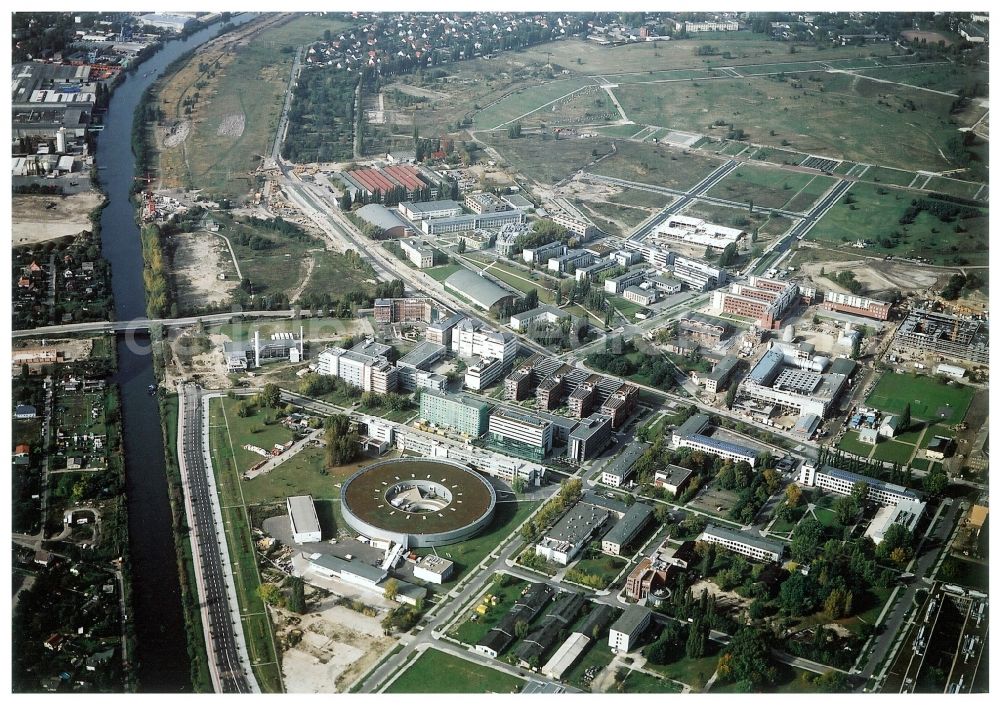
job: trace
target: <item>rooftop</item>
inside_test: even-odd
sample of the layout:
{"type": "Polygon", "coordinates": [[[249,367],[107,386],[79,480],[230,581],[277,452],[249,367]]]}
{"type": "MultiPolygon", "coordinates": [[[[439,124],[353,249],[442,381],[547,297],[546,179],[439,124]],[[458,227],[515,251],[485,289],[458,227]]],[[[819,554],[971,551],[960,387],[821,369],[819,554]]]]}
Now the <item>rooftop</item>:
{"type": "Polygon", "coordinates": [[[634,465],[650,446],[646,443],[635,441],[631,441],[624,449],[604,470],[603,473],[626,478],[634,465]]]}
{"type": "Polygon", "coordinates": [[[745,533],[726,527],[710,524],[706,528],[704,534],[709,535],[739,543],[742,543],[762,550],[783,555],[786,546],[780,542],[761,537],[756,534],[745,533]]]}
{"type": "Polygon", "coordinates": [[[626,513],[602,540],[623,546],[629,542],[649,521],[653,514],[653,508],[645,503],[637,502],[632,505],[626,513]]]}
{"type": "Polygon", "coordinates": [[[287,504],[290,511],[292,524],[296,533],[303,533],[318,532],[321,530],[313,499],[310,494],[302,496],[295,496],[287,498],[287,504]]]}
{"type": "Polygon", "coordinates": [[[340,573],[345,571],[375,583],[379,582],[386,577],[387,573],[381,568],[364,563],[356,559],[347,560],[328,554],[320,554],[318,558],[313,558],[310,562],[316,565],[330,570],[336,573],[340,573]]]}
{"type": "Polygon", "coordinates": [[[646,623],[651,613],[649,609],[636,605],[630,605],[624,612],[620,618],[611,626],[611,631],[616,631],[630,636],[646,623]]]}
{"type": "Polygon", "coordinates": [[[699,413],[685,420],[676,430],[674,434],[679,437],[684,438],[699,433],[709,425],[709,416],[704,413],[699,413]]]}
{"type": "Polygon", "coordinates": [[[516,297],[513,293],[464,268],[455,272],[445,280],[445,287],[466,297],[485,309],[489,309],[505,299],[516,297]]]}
{"type": "Polygon", "coordinates": [[[592,534],[607,518],[608,512],[586,503],[578,502],[544,535],[544,545],[553,546],[564,544],[574,546],[592,534]]]}

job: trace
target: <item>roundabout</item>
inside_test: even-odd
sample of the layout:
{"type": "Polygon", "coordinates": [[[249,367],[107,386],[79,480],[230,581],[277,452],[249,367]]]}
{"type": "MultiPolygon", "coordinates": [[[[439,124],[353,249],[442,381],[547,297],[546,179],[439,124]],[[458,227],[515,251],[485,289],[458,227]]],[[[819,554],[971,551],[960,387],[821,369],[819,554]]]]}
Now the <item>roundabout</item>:
{"type": "Polygon", "coordinates": [[[487,479],[465,466],[454,462],[428,458],[400,458],[375,463],[359,470],[344,483],[341,490],[342,511],[345,520],[354,530],[371,538],[389,540],[414,548],[453,543],[470,538],[484,529],[492,519],[496,503],[496,491],[487,479]]]}

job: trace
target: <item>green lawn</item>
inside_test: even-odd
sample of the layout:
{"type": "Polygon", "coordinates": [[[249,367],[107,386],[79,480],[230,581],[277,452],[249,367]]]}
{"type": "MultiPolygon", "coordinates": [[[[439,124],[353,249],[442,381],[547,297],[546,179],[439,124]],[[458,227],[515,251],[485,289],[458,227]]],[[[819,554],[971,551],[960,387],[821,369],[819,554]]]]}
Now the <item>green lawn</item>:
{"type": "Polygon", "coordinates": [[[904,465],[908,463],[914,452],[914,446],[909,444],[892,440],[886,440],[879,443],[875,448],[871,456],[873,459],[891,462],[897,462],[904,465]]]}
{"type": "Polygon", "coordinates": [[[880,166],[872,166],[862,174],[862,178],[866,181],[874,182],[905,187],[911,183],[916,175],[915,172],[880,166]]]}
{"type": "Polygon", "coordinates": [[[500,542],[504,539],[522,523],[541,502],[535,501],[497,503],[492,521],[483,534],[456,544],[413,550],[419,555],[436,554],[454,561],[456,567],[453,579],[442,586],[450,590],[465,573],[475,567],[498,546],[500,542]]]}
{"type": "Polygon", "coordinates": [[[678,683],[651,675],[647,673],[634,670],[630,670],[623,683],[625,693],[680,693],[684,687],[678,683]]]}
{"type": "Polygon", "coordinates": [[[588,556],[593,554],[594,558],[583,558],[572,568],[584,574],[598,576],[602,581],[594,588],[600,590],[606,588],[618,575],[626,565],[624,560],[598,552],[588,552],[588,556]]]}
{"type": "Polygon", "coordinates": [[[454,656],[436,649],[431,648],[422,653],[419,658],[385,689],[385,693],[518,693],[523,687],[525,682],[517,677],[454,656]]]}
{"type": "Polygon", "coordinates": [[[816,224],[807,235],[810,240],[833,246],[848,247],[859,239],[873,242],[864,253],[926,258],[936,265],[986,264],[987,260],[987,240],[988,218],[987,210],[981,210],[982,216],[962,219],[947,223],[926,211],[921,211],[912,223],[903,226],[898,223],[913,199],[926,196],[919,192],[869,183],[856,183],[816,224]],[[955,233],[956,226],[965,229],[963,233],[955,233]],[[848,204],[848,193],[853,202],[848,204]]]}
{"type": "Polygon", "coordinates": [[[722,645],[709,639],[706,643],[706,654],[703,658],[693,659],[683,657],[677,661],[666,665],[656,664],[647,660],[645,667],[658,673],[669,679],[691,686],[693,691],[701,691],[705,684],[715,671],[718,663],[718,656],[722,645]]]}
{"type": "Polygon", "coordinates": [[[562,681],[588,691],[588,686],[584,683],[583,678],[588,667],[594,666],[602,668],[608,665],[614,657],[606,638],[602,636],[592,641],[585,652],[581,655],[570,670],[564,674],[562,681]]]}
{"type": "Polygon", "coordinates": [[[619,296],[609,295],[607,298],[608,302],[626,318],[633,321],[635,313],[645,309],[644,306],[619,296]]]}
{"type": "Polygon", "coordinates": [[[490,130],[516,118],[525,126],[544,122],[549,119],[547,114],[551,112],[552,105],[546,105],[584,86],[593,85],[592,80],[581,78],[550,81],[542,84],[520,88],[494,105],[476,113],[473,118],[476,130],[490,130]],[[546,106],[545,110],[539,110],[542,106],[546,106]]]}
{"type": "MultiPolygon", "coordinates": [[[[266,418],[276,419],[275,411],[270,409],[255,408],[253,415],[241,418],[238,413],[241,404],[245,399],[232,399],[224,397],[212,400],[212,413],[210,417],[210,425],[214,431],[217,427],[224,435],[228,431],[235,453],[234,457],[237,469],[242,473],[264,459],[260,454],[243,449],[243,445],[251,444],[269,451],[276,443],[285,443],[293,438],[292,432],[277,422],[265,423],[266,418]]],[[[230,440],[223,438],[223,442],[228,445],[230,440]]]]}
{"type": "Polygon", "coordinates": [[[447,264],[449,265],[438,266],[427,269],[425,272],[439,282],[443,282],[454,273],[462,269],[462,266],[455,264],[447,264]]]}
{"type": "Polygon", "coordinates": [[[839,526],[835,512],[827,508],[818,506],[813,509],[813,513],[818,521],[828,528],[839,526]]]}
{"type": "Polygon", "coordinates": [[[955,438],[955,432],[948,427],[940,424],[930,425],[926,431],[920,444],[920,449],[924,450],[928,448],[934,437],[938,435],[945,437],[955,438]]]}
{"type": "Polygon", "coordinates": [[[912,418],[928,421],[933,420],[951,424],[959,424],[964,417],[976,389],[952,383],[942,383],[931,377],[885,372],[865,403],[882,411],[897,414],[902,413],[907,403],[910,403],[912,418]]]}

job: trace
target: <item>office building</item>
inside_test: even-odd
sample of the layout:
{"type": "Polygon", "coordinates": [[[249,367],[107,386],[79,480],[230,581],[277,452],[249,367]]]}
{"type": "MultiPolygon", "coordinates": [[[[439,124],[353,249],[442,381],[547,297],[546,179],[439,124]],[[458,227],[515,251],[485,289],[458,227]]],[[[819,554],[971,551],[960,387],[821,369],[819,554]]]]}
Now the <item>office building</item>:
{"type": "Polygon", "coordinates": [[[577,268],[591,265],[594,261],[594,255],[586,250],[578,249],[568,250],[565,254],[550,257],[547,262],[547,270],[557,273],[572,272],[577,268]]]}
{"type": "Polygon", "coordinates": [[[599,454],[607,445],[612,435],[611,417],[595,413],[582,420],[570,433],[568,447],[568,458],[581,463],[599,454]]]}
{"type": "Polygon", "coordinates": [[[584,219],[562,210],[550,210],[548,213],[548,218],[558,225],[566,229],[569,235],[582,242],[592,240],[597,234],[597,228],[591,223],[584,219]]]}
{"type": "Polygon", "coordinates": [[[336,578],[350,584],[370,590],[378,590],[378,585],[389,576],[387,571],[355,558],[345,559],[327,554],[315,554],[309,561],[309,570],[321,576],[328,578],[336,578]]]}
{"type": "Polygon", "coordinates": [[[624,487],[632,475],[634,466],[650,446],[646,443],[632,440],[613,461],[606,466],[602,472],[601,483],[613,487],[624,487]]]}
{"type": "Polygon", "coordinates": [[[621,294],[626,288],[640,284],[647,278],[647,269],[643,267],[637,267],[622,275],[604,279],[604,291],[611,294],[621,294]]]}
{"type": "Polygon", "coordinates": [[[375,321],[380,324],[414,322],[418,321],[430,322],[433,315],[433,304],[430,298],[416,297],[412,298],[378,298],[374,300],[373,314],[375,321]]]}
{"type": "Polygon", "coordinates": [[[619,265],[614,259],[608,258],[603,258],[589,265],[576,268],[574,275],[576,282],[582,282],[585,280],[590,280],[601,274],[619,267],[619,265]]]}
{"type": "Polygon", "coordinates": [[[517,354],[518,346],[516,338],[510,333],[496,331],[486,326],[480,321],[470,318],[466,318],[458,323],[452,335],[452,351],[459,356],[466,357],[477,356],[494,359],[500,359],[507,363],[511,362],[517,354]]]}
{"type": "Polygon", "coordinates": [[[553,441],[553,427],[551,422],[540,417],[516,409],[506,408],[496,408],[490,416],[488,426],[490,446],[500,451],[530,460],[539,461],[545,458],[552,449],[553,441]]]}
{"type": "Polygon", "coordinates": [[[420,396],[420,418],[437,427],[446,427],[474,438],[482,436],[488,430],[490,405],[484,401],[470,396],[440,392],[423,391],[420,396]]]}
{"type": "Polygon", "coordinates": [[[713,394],[725,389],[729,381],[738,369],[740,359],[732,356],[726,356],[716,365],[710,373],[699,378],[704,382],[706,392],[713,394]]]}
{"type": "Polygon", "coordinates": [[[883,505],[915,500],[919,501],[919,495],[905,487],[829,466],[817,467],[811,464],[802,464],[797,479],[798,484],[805,486],[812,486],[844,496],[852,494],[856,485],[863,482],[868,488],[866,500],[883,505]]]}
{"type": "Polygon", "coordinates": [[[884,506],[876,513],[866,530],[865,535],[874,541],[875,545],[880,545],[883,541],[888,530],[893,525],[899,525],[912,533],[923,515],[926,505],[923,501],[915,500],[901,500],[895,503],[884,506]]]}
{"type": "Polygon", "coordinates": [[[483,192],[467,194],[464,201],[466,208],[477,214],[485,214],[510,210],[510,205],[503,200],[491,193],[483,192]]]}
{"type": "Polygon", "coordinates": [[[685,421],[672,433],[672,445],[675,449],[685,447],[710,453],[735,462],[745,461],[752,467],[756,465],[757,459],[761,452],[757,449],[723,440],[716,439],[704,434],[710,425],[708,414],[698,413],[685,421]]]}
{"type": "Polygon", "coordinates": [[[811,357],[811,346],[798,345],[772,341],[772,346],[753,367],[742,384],[742,390],[754,402],[768,406],[775,406],[798,415],[815,415],[824,419],[834,403],[846,386],[848,375],[840,373],[821,373],[830,361],[824,357],[811,357]]]}
{"type": "Polygon", "coordinates": [[[522,258],[526,264],[547,264],[550,258],[557,257],[565,254],[567,250],[565,245],[556,241],[537,246],[525,247],[522,251],[522,258]]]}
{"type": "Polygon", "coordinates": [[[757,326],[763,329],[773,329],[781,326],[783,316],[794,304],[798,298],[798,286],[793,283],[750,276],[747,283],[732,283],[728,290],[720,290],[713,293],[712,307],[724,313],[753,318],[757,326]]]}
{"type": "Polygon", "coordinates": [[[398,205],[398,209],[401,214],[414,223],[426,219],[433,219],[460,216],[463,212],[461,204],[452,200],[440,200],[438,201],[414,202],[403,201],[398,205]]]}
{"type": "Polygon", "coordinates": [[[388,393],[396,390],[398,383],[398,373],[396,367],[388,362],[386,355],[391,351],[391,347],[369,340],[358,344],[350,350],[332,346],[319,354],[317,371],[322,375],[335,376],[364,391],[372,391],[378,393],[388,393]]]}
{"type": "Polygon", "coordinates": [[[454,314],[448,317],[440,319],[428,326],[425,332],[425,337],[427,341],[443,345],[452,349],[453,330],[459,323],[466,319],[466,316],[462,314],[454,314]]]}
{"type": "Polygon", "coordinates": [[[632,605],[627,608],[623,614],[612,626],[609,633],[609,645],[613,652],[617,654],[627,653],[635,647],[639,638],[650,624],[652,615],[651,611],[645,607],[632,605]]]}
{"type": "Polygon", "coordinates": [[[510,324],[510,328],[521,332],[525,331],[530,325],[536,322],[544,322],[548,324],[556,324],[561,320],[571,318],[571,315],[563,310],[549,305],[540,305],[539,307],[517,314],[511,316],[510,324]]]}
{"type": "Polygon", "coordinates": [[[429,235],[500,228],[507,224],[522,224],[526,221],[524,213],[520,210],[510,210],[506,211],[478,214],[469,214],[445,218],[422,220],[421,229],[424,233],[429,235]]]}
{"type": "Polygon", "coordinates": [[[832,291],[827,291],[823,303],[819,306],[826,310],[845,313],[876,319],[882,321],[888,320],[891,307],[891,303],[871,299],[854,295],[839,293],[832,291]]]}
{"type": "Polygon", "coordinates": [[[433,249],[426,241],[415,239],[401,239],[399,243],[402,250],[409,260],[418,268],[431,268],[434,264],[434,253],[433,249]]]}
{"type": "Polygon", "coordinates": [[[287,497],[286,504],[291,526],[293,542],[297,544],[319,542],[322,538],[321,530],[312,495],[287,497]]]}
{"type": "Polygon", "coordinates": [[[709,223],[702,219],[680,215],[671,215],[653,231],[652,238],[656,240],[671,241],[710,247],[721,251],[730,244],[738,244],[746,236],[746,232],[740,229],[731,228],[709,223]]]}
{"type": "Polygon", "coordinates": [[[565,513],[556,524],[543,534],[542,540],[535,545],[535,553],[546,560],[559,565],[568,565],[596,534],[609,517],[609,511],[579,501],[565,513]]]}
{"type": "Polygon", "coordinates": [[[588,415],[596,404],[598,397],[598,391],[596,383],[588,380],[577,385],[570,393],[567,402],[570,415],[577,418],[583,418],[588,415]]]}
{"type": "Polygon", "coordinates": [[[662,488],[669,493],[676,495],[683,492],[685,487],[693,476],[693,471],[687,468],[671,464],[663,470],[654,472],[654,486],[662,488]]]}
{"type": "Polygon", "coordinates": [[[562,401],[564,388],[563,381],[563,377],[554,374],[547,377],[540,383],[536,389],[536,406],[538,410],[543,411],[551,410],[558,407],[562,401]]]}
{"type": "Polygon", "coordinates": [[[694,258],[676,256],[673,263],[673,277],[687,285],[692,291],[701,292],[713,289],[726,283],[727,277],[726,271],[694,258]]]}
{"type": "Polygon", "coordinates": [[[444,345],[437,344],[427,341],[420,343],[412,350],[397,361],[399,384],[400,389],[412,391],[418,389],[418,372],[430,372],[431,367],[445,356],[447,349],[444,345]]]}
{"type": "Polygon", "coordinates": [[[629,286],[624,290],[622,294],[625,299],[643,306],[647,306],[653,304],[657,299],[657,294],[655,290],[651,288],[648,289],[637,286],[629,286]]]}
{"type": "Polygon", "coordinates": [[[720,526],[710,523],[699,537],[699,540],[720,545],[732,551],[756,560],[778,562],[785,555],[785,545],[779,542],[760,537],[755,533],[747,533],[720,526]]]}
{"type": "Polygon", "coordinates": [[[627,547],[649,524],[653,518],[653,507],[641,502],[636,502],[631,505],[626,513],[602,539],[602,552],[611,555],[621,555],[623,549],[627,547]]]}
{"type": "Polygon", "coordinates": [[[453,561],[442,558],[436,555],[427,555],[422,558],[415,564],[413,573],[416,578],[437,584],[445,582],[453,573],[454,569],[454,565],[453,561]]]}
{"type": "Polygon", "coordinates": [[[464,381],[464,386],[471,391],[480,391],[488,387],[501,378],[507,370],[503,360],[480,357],[476,357],[466,370],[464,381]]]}
{"type": "Polygon", "coordinates": [[[631,384],[623,384],[609,395],[605,402],[601,406],[599,412],[612,417],[612,426],[617,429],[623,425],[629,418],[634,410],[638,400],[638,388],[631,384]]]}

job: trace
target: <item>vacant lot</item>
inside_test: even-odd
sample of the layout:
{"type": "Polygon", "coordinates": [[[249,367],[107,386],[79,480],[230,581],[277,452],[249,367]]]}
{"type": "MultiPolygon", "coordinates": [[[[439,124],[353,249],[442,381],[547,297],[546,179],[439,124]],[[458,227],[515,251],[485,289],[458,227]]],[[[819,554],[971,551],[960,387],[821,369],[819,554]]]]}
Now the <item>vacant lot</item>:
{"type": "Polygon", "coordinates": [[[932,377],[887,372],[882,375],[877,385],[865,403],[884,412],[900,414],[908,403],[913,418],[928,421],[933,420],[949,424],[956,424],[961,422],[975,392],[973,388],[952,384],[945,384],[932,377]]]}
{"type": "Polygon", "coordinates": [[[836,182],[830,177],[813,176],[781,169],[749,165],[742,165],[709,191],[707,195],[744,202],[752,202],[756,206],[771,208],[786,208],[798,211],[805,211],[825,192],[836,182]]]}
{"type": "Polygon", "coordinates": [[[548,120],[547,113],[552,113],[552,108],[563,103],[573,94],[584,86],[593,85],[592,80],[578,78],[551,81],[543,84],[517,89],[507,97],[488,107],[474,114],[474,128],[480,130],[490,130],[518,121],[527,126],[548,120]]]}
{"type": "Polygon", "coordinates": [[[957,96],[961,91],[973,96],[972,90],[977,83],[984,87],[988,84],[988,72],[984,70],[979,71],[965,67],[960,67],[949,62],[943,62],[932,64],[919,64],[894,67],[882,67],[858,70],[858,73],[885,81],[891,81],[953,93],[957,96]]]}
{"type": "Polygon", "coordinates": [[[218,235],[205,232],[179,234],[175,239],[176,247],[174,252],[173,265],[175,277],[177,281],[178,304],[182,312],[214,303],[225,303],[239,283],[230,253],[223,240],[218,235]],[[219,280],[219,274],[225,274],[226,280],[219,280]]]}
{"type": "Polygon", "coordinates": [[[918,192],[866,183],[857,183],[838,201],[808,233],[806,239],[839,246],[849,245],[860,239],[873,242],[864,252],[909,257],[922,257],[937,265],[985,264],[988,259],[987,250],[988,216],[986,209],[981,210],[981,216],[946,222],[924,210],[910,224],[900,224],[899,220],[911,205],[912,200],[926,196],[918,192]]]}
{"type": "Polygon", "coordinates": [[[903,168],[943,170],[954,166],[939,152],[956,133],[951,118],[971,124],[983,114],[981,107],[970,106],[960,119],[949,114],[953,98],[899,85],[874,82],[857,75],[813,73],[796,77],[756,77],[659,84],[625,85],[613,90],[630,120],[725,138],[730,125],[745,132],[751,141],[836,158],[846,158],[903,168]]]}
{"type": "MultiPolygon", "coordinates": [[[[517,139],[508,139],[505,134],[496,133],[489,136],[486,141],[503,155],[512,168],[532,180],[545,184],[553,184],[568,177],[577,171],[589,167],[597,158],[605,155],[612,151],[612,141],[606,138],[573,138],[557,140],[550,135],[527,135],[517,139]]],[[[598,164],[603,165],[607,160],[598,164]]]]}
{"type": "Polygon", "coordinates": [[[603,160],[590,170],[595,174],[682,190],[688,190],[721,165],[722,160],[660,145],[641,144],[632,142],[619,142],[615,154],[603,160]]]}
{"type": "Polygon", "coordinates": [[[436,649],[430,648],[423,652],[415,662],[392,682],[385,692],[390,693],[512,693],[519,692],[524,685],[524,681],[512,675],[462,659],[436,649]]]}
{"type": "Polygon", "coordinates": [[[39,243],[69,235],[74,235],[92,228],[88,215],[103,202],[103,196],[94,190],[65,196],[53,195],[13,195],[11,206],[12,245],[17,246],[39,243]]]}

